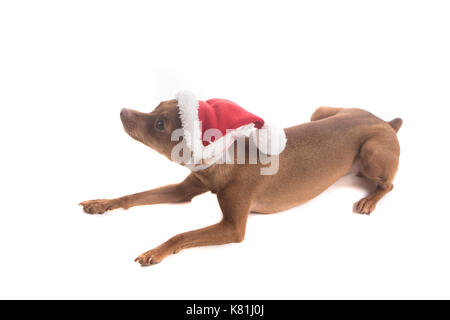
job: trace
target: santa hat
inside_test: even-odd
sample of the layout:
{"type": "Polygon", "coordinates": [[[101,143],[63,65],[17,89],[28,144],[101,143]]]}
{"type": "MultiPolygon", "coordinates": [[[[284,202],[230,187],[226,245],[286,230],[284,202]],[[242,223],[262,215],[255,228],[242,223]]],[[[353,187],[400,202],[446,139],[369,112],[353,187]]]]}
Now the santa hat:
{"type": "Polygon", "coordinates": [[[231,101],[223,99],[212,99],[204,101],[197,100],[194,94],[186,91],[181,91],[176,94],[185,142],[193,154],[195,160],[208,159],[222,155],[235,140],[242,136],[251,137],[260,151],[268,155],[278,155],[284,150],[287,140],[283,129],[279,129],[266,123],[263,119],[247,111],[235,103],[231,101]]]}

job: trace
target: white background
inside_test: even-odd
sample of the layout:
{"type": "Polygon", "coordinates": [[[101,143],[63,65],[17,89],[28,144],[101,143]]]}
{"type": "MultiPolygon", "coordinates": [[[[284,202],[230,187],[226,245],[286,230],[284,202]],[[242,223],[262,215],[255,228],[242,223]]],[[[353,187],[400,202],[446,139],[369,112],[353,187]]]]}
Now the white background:
{"type": "Polygon", "coordinates": [[[162,1],[1,1],[0,12],[0,298],[395,298],[450,298],[448,162],[448,119],[450,78],[449,7],[446,1],[162,1]],[[230,99],[273,123],[286,127],[307,121],[317,106],[362,107],[387,120],[401,116],[405,122],[399,134],[402,151],[400,167],[393,192],[383,199],[371,217],[352,214],[352,205],[366,193],[362,179],[348,176],[315,199],[300,207],[275,215],[250,215],[245,242],[217,247],[189,249],[168,258],[158,265],[143,268],[132,261],[137,255],[152,248],[176,234],[217,222],[221,215],[215,196],[209,193],[195,198],[191,204],[148,206],[96,216],[85,215],[77,204],[84,200],[122,196],[182,180],[189,172],[128,137],[122,128],[118,113],[123,106],[149,112],[162,100],[171,99],[180,88],[194,91],[200,99],[218,97],[230,99]]]}

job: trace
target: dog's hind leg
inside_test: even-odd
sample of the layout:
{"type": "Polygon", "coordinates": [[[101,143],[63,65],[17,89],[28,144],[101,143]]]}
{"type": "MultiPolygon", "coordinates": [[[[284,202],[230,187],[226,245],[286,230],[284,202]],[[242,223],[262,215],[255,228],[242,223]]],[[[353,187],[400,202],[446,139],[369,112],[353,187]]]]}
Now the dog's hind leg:
{"type": "Polygon", "coordinates": [[[343,108],[339,108],[327,107],[323,106],[316,109],[314,113],[313,113],[311,117],[311,121],[315,121],[330,117],[335,115],[343,108]]]}
{"type": "Polygon", "coordinates": [[[366,197],[360,200],[355,207],[355,212],[363,214],[369,214],[374,211],[377,203],[381,198],[393,189],[393,181],[398,168],[400,148],[395,133],[386,131],[379,135],[371,138],[362,145],[359,156],[361,163],[361,175],[375,182],[376,186],[375,190],[366,197]]]}
{"type": "Polygon", "coordinates": [[[87,201],[80,203],[86,213],[95,214],[99,214],[110,210],[119,209],[117,208],[127,209],[134,206],[155,204],[168,203],[179,203],[188,202],[198,195],[208,191],[208,189],[203,186],[198,178],[191,173],[183,182],[158,188],[143,192],[129,195],[114,199],[100,199],[87,201]]]}

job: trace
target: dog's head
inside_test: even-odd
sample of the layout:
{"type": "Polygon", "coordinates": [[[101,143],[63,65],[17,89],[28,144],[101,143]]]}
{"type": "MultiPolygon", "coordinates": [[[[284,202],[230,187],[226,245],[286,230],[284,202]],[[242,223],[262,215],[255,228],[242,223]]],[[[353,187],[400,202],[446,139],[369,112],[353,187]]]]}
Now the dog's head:
{"type": "Polygon", "coordinates": [[[179,117],[179,110],[176,99],[161,102],[151,113],[144,113],[129,109],[122,109],[120,115],[125,131],[134,139],[141,142],[169,158],[170,159],[172,149],[179,141],[172,141],[171,136],[174,130],[181,128],[181,121],[179,117]]]}

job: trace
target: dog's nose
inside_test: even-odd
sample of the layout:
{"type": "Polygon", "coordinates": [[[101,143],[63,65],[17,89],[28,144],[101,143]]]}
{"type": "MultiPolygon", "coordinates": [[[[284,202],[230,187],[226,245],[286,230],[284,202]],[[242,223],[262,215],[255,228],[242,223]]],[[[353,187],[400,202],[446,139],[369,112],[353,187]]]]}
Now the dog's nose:
{"type": "Polygon", "coordinates": [[[129,109],[123,108],[122,109],[120,113],[121,120],[122,119],[123,119],[127,116],[128,110],[129,109]]]}

